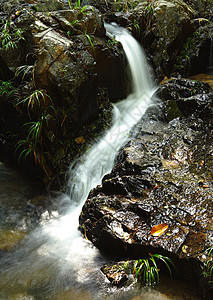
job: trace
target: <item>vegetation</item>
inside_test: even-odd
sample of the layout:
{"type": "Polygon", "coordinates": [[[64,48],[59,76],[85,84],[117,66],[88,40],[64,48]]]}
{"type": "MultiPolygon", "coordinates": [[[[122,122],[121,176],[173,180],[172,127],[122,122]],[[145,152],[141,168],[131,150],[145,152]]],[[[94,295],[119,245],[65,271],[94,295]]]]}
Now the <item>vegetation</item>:
{"type": "Polygon", "coordinates": [[[4,21],[1,21],[0,27],[1,25],[0,43],[0,47],[1,47],[6,50],[13,49],[13,50],[18,48],[18,44],[20,40],[24,40],[23,34],[23,30],[22,30],[16,26],[14,22],[11,19],[4,21]]]}
{"type": "Polygon", "coordinates": [[[172,271],[170,266],[171,266],[175,267],[173,261],[169,258],[160,254],[150,254],[149,258],[140,259],[135,262],[133,269],[133,274],[136,280],[144,283],[147,285],[152,286],[158,283],[159,281],[159,271],[160,271],[158,263],[160,260],[165,265],[168,270],[170,274],[171,277],[172,275],[172,271]]]}
{"type": "Polygon", "coordinates": [[[118,12],[122,11],[123,12],[128,12],[129,10],[134,8],[138,3],[138,1],[132,0],[134,1],[122,0],[116,0],[113,2],[112,3],[114,10],[118,11],[118,12]]]}
{"type": "Polygon", "coordinates": [[[17,98],[18,96],[18,90],[15,86],[14,88],[14,82],[13,84],[12,80],[6,81],[1,81],[0,79],[0,97],[4,100],[8,100],[15,97],[17,98]]]}
{"type": "Polygon", "coordinates": [[[88,5],[84,5],[84,0],[77,0],[74,2],[70,0],[68,0],[69,7],[70,9],[77,8],[81,8],[81,12],[83,12],[87,6],[88,5]]]}
{"type": "Polygon", "coordinates": [[[37,61],[33,64],[35,65],[23,65],[19,67],[18,66],[15,73],[15,77],[23,76],[22,77],[22,81],[24,80],[27,75],[28,75],[33,78],[32,79],[35,86],[35,80],[34,75],[35,69],[37,62],[37,61]]]}
{"type": "Polygon", "coordinates": [[[149,0],[146,5],[145,8],[144,12],[144,16],[143,20],[147,31],[151,29],[152,27],[154,16],[154,1],[150,0],[149,0]]]}
{"type": "Polygon", "coordinates": [[[16,151],[21,150],[18,160],[20,161],[22,157],[27,158],[27,156],[31,155],[35,158],[35,163],[37,163],[41,165],[46,175],[50,178],[50,174],[47,170],[45,155],[45,153],[43,149],[43,133],[45,125],[48,126],[48,121],[46,116],[42,115],[37,121],[28,122],[23,125],[24,127],[28,127],[27,131],[27,135],[26,139],[23,139],[18,142],[16,149],[16,151]]]}
{"type": "Polygon", "coordinates": [[[203,274],[204,276],[208,278],[209,284],[212,285],[213,283],[213,261],[212,257],[213,247],[212,245],[211,247],[207,249],[208,253],[208,257],[206,262],[205,265],[206,270],[203,274]]]}
{"type": "Polygon", "coordinates": [[[88,34],[85,32],[85,36],[88,40],[93,50],[93,54],[95,51],[92,37],[88,34]]]}
{"type": "MultiPolygon", "coordinates": [[[[42,107],[43,106],[47,107],[49,103],[52,103],[52,101],[51,97],[47,94],[45,90],[41,90],[35,89],[30,95],[23,99],[17,101],[17,105],[23,104],[27,106],[28,114],[30,117],[30,111],[35,111],[42,107]]],[[[52,105],[51,107],[54,109],[54,108],[52,105]]]]}

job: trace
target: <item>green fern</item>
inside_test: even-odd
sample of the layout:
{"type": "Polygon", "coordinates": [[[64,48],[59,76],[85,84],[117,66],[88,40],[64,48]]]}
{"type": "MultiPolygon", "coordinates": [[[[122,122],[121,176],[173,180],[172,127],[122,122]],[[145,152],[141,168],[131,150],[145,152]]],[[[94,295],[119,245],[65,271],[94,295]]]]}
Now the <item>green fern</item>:
{"type": "Polygon", "coordinates": [[[133,269],[133,274],[136,279],[136,280],[141,281],[147,285],[149,286],[153,286],[159,282],[160,276],[159,278],[159,273],[160,269],[158,268],[157,261],[159,261],[159,260],[164,263],[168,270],[170,274],[171,277],[172,275],[172,271],[170,267],[170,265],[174,267],[175,267],[173,261],[169,258],[160,254],[150,254],[149,258],[140,259],[135,262],[133,269]]]}
{"type": "Polygon", "coordinates": [[[7,51],[7,50],[11,49],[13,50],[18,48],[18,44],[20,40],[25,40],[25,38],[23,36],[23,30],[22,30],[19,28],[9,19],[10,20],[2,21],[2,25],[0,37],[0,47],[1,47],[7,51]]]}

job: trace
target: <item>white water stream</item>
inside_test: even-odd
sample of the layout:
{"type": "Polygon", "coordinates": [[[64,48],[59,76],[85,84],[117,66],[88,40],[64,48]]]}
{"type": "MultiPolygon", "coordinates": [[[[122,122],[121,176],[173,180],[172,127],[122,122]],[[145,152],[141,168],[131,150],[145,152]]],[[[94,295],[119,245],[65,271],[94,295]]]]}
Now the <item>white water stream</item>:
{"type": "Polygon", "coordinates": [[[122,43],[129,65],[131,75],[132,87],[132,94],[120,102],[114,105],[113,112],[113,119],[111,128],[81,159],[75,168],[70,167],[70,177],[67,189],[67,194],[61,196],[62,200],[71,203],[67,212],[63,217],[53,219],[46,221],[23,241],[19,249],[2,264],[0,272],[1,279],[0,286],[0,299],[23,299],[29,295],[33,295],[34,298],[25,298],[28,299],[78,299],[73,296],[69,298],[57,298],[58,292],[73,289],[83,284],[86,289],[92,290],[95,274],[104,261],[98,250],[82,237],[78,230],[78,220],[81,209],[91,189],[100,184],[104,175],[110,172],[113,167],[115,158],[119,150],[128,140],[128,136],[131,129],[140,119],[143,115],[147,108],[151,103],[151,97],[154,91],[154,87],[148,73],[148,68],[146,60],[140,46],[136,41],[126,30],[114,25],[105,24],[109,36],[115,36],[115,39],[122,43]]]}

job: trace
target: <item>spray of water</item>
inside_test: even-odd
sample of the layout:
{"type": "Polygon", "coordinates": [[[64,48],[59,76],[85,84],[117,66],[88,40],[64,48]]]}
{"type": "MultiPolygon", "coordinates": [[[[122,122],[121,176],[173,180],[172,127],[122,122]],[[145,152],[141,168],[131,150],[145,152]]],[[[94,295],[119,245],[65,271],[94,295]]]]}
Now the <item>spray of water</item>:
{"type": "Polygon", "coordinates": [[[131,129],[140,119],[151,102],[150,100],[154,90],[151,80],[147,71],[148,69],[146,60],[140,46],[130,34],[126,30],[115,25],[105,24],[107,34],[122,43],[129,65],[132,82],[132,93],[125,99],[114,105],[113,112],[113,119],[111,128],[81,159],[75,168],[70,167],[70,177],[67,188],[67,194],[62,196],[71,202],[70,206],[66,214],[62,217],[51,220],[45,223],[29,236],[21,248],[15,253],[15,257],[12,263],[10,257],[10,266],[5,269],[3,279],[6,284],[2,286],[6,291],[6,295],[26,290],[30,291],[34,285],[33,293],[38,295],[44,299],[46,294],[50,294],[54,295],[59,291],[71,286],[84,283],[91,287],[92,285],[92,275],[103,263],[103,259],[98,252],[89,242],[82,238],[78,230],[78,220],[81,209],[91,189],[100,184],[104,175],[110,172],[113,166],[116,155],[121,147],[128,141],[128,136],[131,129]]]}

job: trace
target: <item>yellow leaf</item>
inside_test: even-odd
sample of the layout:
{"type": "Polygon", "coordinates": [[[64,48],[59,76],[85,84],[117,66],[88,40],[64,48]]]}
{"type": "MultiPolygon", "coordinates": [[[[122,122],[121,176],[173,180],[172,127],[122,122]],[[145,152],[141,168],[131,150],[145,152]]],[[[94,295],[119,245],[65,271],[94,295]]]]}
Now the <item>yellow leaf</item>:
{"type": "Polygon", "coordinates": [[[167,223],[163,223],[161,224],[160,224],[153,226],[151,230],[151,234],[154,236],[159,236],[163,234],[168,228],[168,227],[167,223]]]}
{"type": "Polygon", "coordinates": [[[182,247],[182,251],[183,253],[187,253],[188,246],[187,245],[183,245],[182,247]]]}

